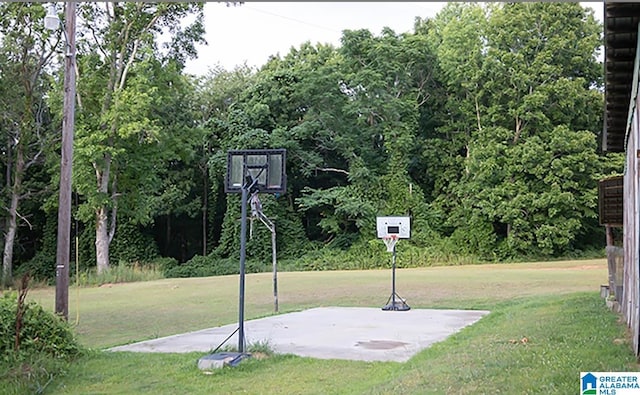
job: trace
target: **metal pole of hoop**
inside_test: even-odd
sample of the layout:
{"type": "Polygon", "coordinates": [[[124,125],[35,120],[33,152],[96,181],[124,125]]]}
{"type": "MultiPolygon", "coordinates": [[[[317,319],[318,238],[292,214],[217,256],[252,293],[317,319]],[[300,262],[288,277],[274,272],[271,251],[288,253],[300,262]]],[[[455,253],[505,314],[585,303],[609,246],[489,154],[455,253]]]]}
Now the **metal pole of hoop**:
{"type": "MultiPolygon", "coordinates": [[[[396,294],[396,248],[397,238],[395,243],[393,243],[392,260],[392,293],[393,297],[392,302],[395,307],[396,302],[395,298],[396,294]]],[[[395,236],[391,236],[394,238],[395,240],[395,236]]]]}
{"type": "Polygon", "coordinates": [[[389,237],[394,241],[391,242],[392,246],[392,296],[391,294],[392,300],[392,306],[396,305],[395,295],[396,297],[396,247],[397,239],[395,235],[389,237]]]}
{"type": "Polygon", "coordinates": [[[407,311],[411,309],[406,303],[406,301],[397,294],[396,289],[396,246],[398,239],[398,235],[390,235],[383,238],[388,252],[392,252],[392,291],[391,295],[387,301],[387,304],[381,309],[387,311],[407,311]]]}

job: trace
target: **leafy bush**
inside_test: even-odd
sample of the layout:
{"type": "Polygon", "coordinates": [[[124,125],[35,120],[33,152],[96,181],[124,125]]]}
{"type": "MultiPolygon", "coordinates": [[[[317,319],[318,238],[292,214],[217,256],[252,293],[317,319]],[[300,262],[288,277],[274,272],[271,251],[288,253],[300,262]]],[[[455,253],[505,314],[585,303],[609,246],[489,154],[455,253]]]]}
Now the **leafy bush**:
{"type": "MultiPolygon", "coordinates": [[[[29,303],[19,303],[15,291],[0,296],[0,356],[0,392],[6,394],[43,393],[49,383],[59,374],[65,370],[73,358],[82,352],[81,347],[77,342],[68,324],[59,317],[50,312],[46,311],[39,305],[33,302],[29,303]],[[21,312],[19,336],[16,336],[16,322],[19,318],[19,307],[21,312]]],[[[22,294],[23,301],[26,294],[22,294]]]]}
{"type": "MultiPolygon", "coordinates": [[[[285,260],[279,267],[283,270],[297,270],[301,271],[310,270],[362,270],[386,268],[391,266],[391,253],[387,252],[384,243],[376,238],[370,240],[361,240],[355,243],[347,251],[327,246],[309,252],[295,260],[285,260]]],[[[396,255],[396,266],[400,268],[405,267],[421,267],[439,265],[477,264],[481,259],[472,255],[456,253],[453,248],[446,246],[446,240],[442,239],[438,242],[426,247],[417,246],[411,241],[406,240],[400,241],[396,255]]]]}
{"type": "Polygon", "coordinates": [[[172,257],[163,257],[161,258],[157,258],[150,262],[150,265],[154,266],[154,267],[163,272],[163,273],[179,264],[178,260],[172,257]]]}
{"type": "MultiPolygon", "coordinates": [[[[50,312],[44,310],[41,306],[34,302],[29,302],[24,305],[24,314],[22,318],[22,324],[19,335],[19,351],[20,355],[43,354],[57,358],[67,358],[75,356],[80,352],[81,348],[68,324],[59,317],[50,312]]],[[[16,320],[18,308],[17,298],[15,292],[8,292],[0,297],[0,353],[4,356],[5,360],[16,357],[15,343],[16,337],[16,320]]]]}
{"type": "MultiPolygon", "coordinates": [[[[372,239],[370,240],[358,240],[347,250],[330,245],[319,245],[315,249],[299,251],[299,257],[284,257],[278,256],[278,271],[361,270],[387,268],[391,266],[391,255],[381,240],[372,239]]],[[[441,239],[428,246],[416,246],[412,241],[406,240],[401,241],[396,258],[396,266],[400,268],[405,267],[418,267],[442,265],[474,264],[480,262],[479,258],[473,255],[461,254],[455,251],[455,247],[447,245],[449,239],[441,239]]],[[[235,274],[239,273],[239,263],[237,257],[223,258],[215,252],[206,256],[196,256],[184,264],[179,264],[175,260],[167,262],[164,267],[164,276],[169,277],[202,277],[235,274]]],[[[248,256],[245,269],[246,273],[269,272],[272,268],[270,254],[269,257],[260,259],[248,256]]]]}
{"type": "MultiPolygon", "coordinates": [[[[222,258],[215,253],[206,256],[196,255],[190,260],[183,264],[177,264],[167,267],[164,272],[165,277],[170,278],[203,277],[229,275],[239,273],[239,258],[235,257],[229,258],[222,258]]],[[[271,259],[267,262],[262,260],[254,259],[247,259],[245,263],[245,273],[257,273],[271,270],[271,259]]]]}
{"type": "Polygon", "coordinates": [[[43,251],[38,251],[32,259],[24,263],[17,268],[14,274],[14,278],[17,278],[25,274],[29,273],[31,277],[37,280],[50,283],[53,283],[55,276],[55,259],[56,261],[55,252],[52,256],[43,251]]]}
{"type": "Polygon", "coordinates": [[[214,254],[210,254],[206,256],[197,255],[183,264],[174,266],[167,269],[164,273],[167,278],[176,277],[182,278],[189,277],[202,277],[222,275],[233,274],[238,273],[237,265],[229,259],[222,259],[214,254]]]}

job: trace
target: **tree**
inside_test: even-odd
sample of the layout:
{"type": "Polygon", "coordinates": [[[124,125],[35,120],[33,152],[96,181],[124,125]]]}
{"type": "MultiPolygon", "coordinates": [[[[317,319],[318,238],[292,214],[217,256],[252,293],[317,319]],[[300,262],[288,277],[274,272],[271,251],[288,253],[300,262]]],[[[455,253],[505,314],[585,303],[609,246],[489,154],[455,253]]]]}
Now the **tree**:
{"type": "Polygon", "coordinates": [[[15,241],[17,237],[19,222],[24,222],[31,227],[27,214],[20,212],[21,201],[32,199],[40,190],[29,184],[30,171],[43,162],[45,149],[53,142],[48,111],[44,98],[47,88],[47,81],[44,77],[46,67],[53,55],[57,44],[56,40],[49,41],[50,33],[43,27],[44,9],[40,4],[13,3],[0,4],[0,11],[4,17],[0,23],[0,36],[2,40],[0,51],[0,98],[2,110],[0,114],[0,126],[2,130],[4,167],[6,174],[4,189],[6,198],[6,217],[1,285],[5,286],[10,283],[12,276],[15,241]]]}
{"type": "MultiPolygon", "coordinates": [[[[302,210],[322,210],[324,217],[320,222],[326,232],[333,235],[357,232],[366,238],[373,236],[375,215],[412,215],[420,225],[415,240],[421,240],[420,233],[427,235],[430,227],[427,219],[425,202],[420,185],[411,177],[410,170],[418,143],[416,136],[420,107],[427,102],[433,82],[432,74],[434,59],[423,35],[410,34],[396,35],[391,29],[384,29],[379,37],[374,37],[368,30],[344,31],[339,55],[337,71],[333,77],[338,83],[340,94],[333,90],[341,99],[331,112],[321,107],[319,118],[327,118],[333,122],[335,132],[326,135],[330,138],[323,144],[334,149],[327,156],[338,154],[338,162],[349,164],[346,183],[322,189],[308,189],[299,200],[302,210]]],[[[310,121],[314,112],[308,111],[305,119],[310,121]]]]}
{"type": "Polygon", "coordinates": [[[225,157],[221,147],[229,137],[227,133],[231,121],[234,107],[238,105],[241,97],[254,81],[255,73],[249,66],[243,65],[228,71],[220,67],[213,68],[203,77],[196,80],[196,91],[194,95],[194,106],[198,108],[197,122],[204,132],[203,139],[199,148],[198,174],[202,187],[201,221],[202,231],[202,255],[206,255],[213,250],[220,237],[223,219],[226,208],[226,200],[222,187],[225,174],[225,157]]]}
{"type": "Polygon", "coordinates": [[[467,29],[468,35],[461,37],[461,31],[455,28],[466,15],[464,22],[472,22],[471,12],[479,6],[451,6],[443,16],[441,35],[443,42],[472,39],[473,61],[464,63],[473,66],[466,81],[454,67],[461,54],[453,50],[442,50],[439,55],[441,66],[449,84],[459,91],[468,93],[457,97],[461,111],[457,118],[469,126],[463,166],[459,169],[460,179],[450,186],[448,197],[440,201],[449,213],[450,223],[456,230],[453,235],[460,245],[468,245],[486,255],[511,256],[531,254],[556,255],[575,249],[574,241],[596,217],[596,180],[600,170],[596,150],[596,134],[601,125],[602,93],[595,88],[601,85],[601,65],[597,63],[596,56],[600,41],[600,29],[594,18],[577,3],[518,3],[493,5],[487,8],[487,21],[467,29]]]}
{"type": "Polygon", "coordinates": [[[180,65],[186,57],[194,55],[193,43],[202,40],[202,4],[109,2],[84,4],[81,11],[85,23],[82,27],[83,49],[79,59],[80,70],[79,91],[84,100],[77,121],[77,131],[74,182],[86,200],[80,212],[84,219],[93,214],[96,225],[96,254],[98,273],[109,268],[109,246],[114,236],[119,208],[126,209],[135,221],[148,222],[151,218],[150,200],[160,185],[159,178],[163,161],[174,148],[167,146],[170,131],[163,128],[153,111],[159,89],[168,88],[158,86],[154,79],[157,62],[170,60],[180,65]],[[164,28],[174,37],[164,56],[156,44],[157,38],[164,28]],[[193,24],[183,29],[180,22],[191,13],[197,16],[193,24]]]}

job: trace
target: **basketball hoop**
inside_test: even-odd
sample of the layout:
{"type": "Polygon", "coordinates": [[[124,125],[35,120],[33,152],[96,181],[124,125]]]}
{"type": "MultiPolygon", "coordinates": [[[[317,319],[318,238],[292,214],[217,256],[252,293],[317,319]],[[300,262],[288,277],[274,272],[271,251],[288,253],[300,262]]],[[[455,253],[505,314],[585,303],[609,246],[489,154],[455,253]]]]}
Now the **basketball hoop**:
{"type": "Polygon", "coordinates": [[[378,238],[382,239],[385,244],[387,252],[392,252],[392,293],[382,310],[387,311],[406,311],[411,309],[406,303],[405,299],[401,298],[396,292],[395,288],[396,260],[396,251],[395,247],[399,239],[410,239],[410,225],[411,221],[410,217],[390,216],[382,216],[376,218],[376,231],[378,238]]]}
{"type": "Polygon", "coordinates": [[[387,252],[393,252],[396,244],[398,240],[398,236],[396,235],[387,235],[389,236],[382,237],[383,242],[385,243],[387,252]]]}

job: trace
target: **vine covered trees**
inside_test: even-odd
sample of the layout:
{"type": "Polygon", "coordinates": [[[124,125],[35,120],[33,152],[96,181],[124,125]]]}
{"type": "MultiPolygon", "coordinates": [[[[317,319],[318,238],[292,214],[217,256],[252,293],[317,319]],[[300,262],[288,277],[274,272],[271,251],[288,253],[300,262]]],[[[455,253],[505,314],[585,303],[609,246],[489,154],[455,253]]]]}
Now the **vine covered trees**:
{"type": "MultiPolygon", "coordinates": [[[[379,215],[411,215],[413,227],[409,248],[424,260],[457,257],[493,260],[530,257],[555,257],[601,248],[603,241],[596,217],[597,181],[602,175],[621,171],[621,161],[597,155],[597,136],[602,124],[602,65],[598,60],[602,29],[589,10],[576,3],[449,3],[434,19],[417,19],[412,34],[391,31],[344,30],[340,46],[304,43],[282,56],[274,56],[259,70],[240,65],[232,71],[215,68],[200,78],[184,75],[184,63],[204,34],[201,3],[83,3],[79,10],[78,98],[73,182],[78,201],[76,215],[90,231],[82,233],[86,264],[104,272],[113,262],[146,261],[162,256],[186,262],[196,255],[201,265],[228,267],[238,252],[239,196],[223,194],[226,154],[229,149],[287,148],[287,194],[261,197],[266,214],[276,220],[279,256],[302,261],[317,253],[347,252],[355,260],[375,255],[375,217],[379,215]]],[[[11,3],[0,6],[10,17],[1,22],[0,74],[3,108],[0,113],[2,184],[3,273],[8,277],[16,259],[8,255],[18,226],[44,207],[44,199],[29,200],[35,193],[55,189],[56,167],[41,172],[43,163],[57,163],[49,114],[59,113],[61,86],[42,77],[48,52],[56,40],[26,21],[43,16],[42,5],[11,3]],[[21,210],[19,202],[32,202],[21,210]]],[[[248,258],[269,261],[271,237],[258,226],[249,242],[248,258]]],[[[50,240],[52,223],[37,222],[32,237],[50,240]]],[[[47,249],[38,243],[38,262],[46,262],[47,249]]],[[[306,267],[322,268],[326,261],[321,258],[306,267]]],[[[20,265],[35,254],[20,254],[20,265]]]]}

